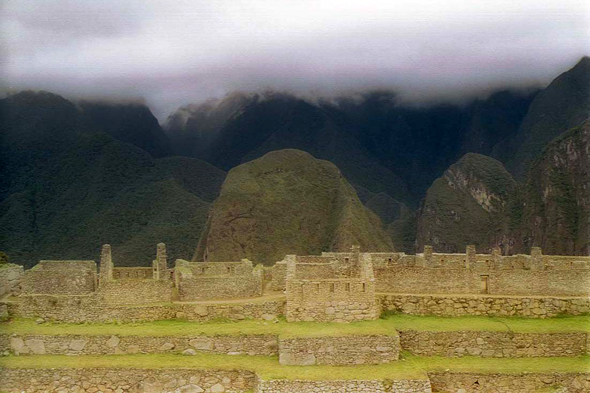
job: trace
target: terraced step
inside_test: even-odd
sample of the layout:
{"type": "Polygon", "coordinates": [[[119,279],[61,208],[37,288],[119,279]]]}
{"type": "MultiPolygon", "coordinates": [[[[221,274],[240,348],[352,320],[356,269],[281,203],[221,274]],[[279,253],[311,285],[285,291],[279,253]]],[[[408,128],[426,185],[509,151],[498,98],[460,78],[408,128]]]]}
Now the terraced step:
{"type": "Polygon", "coordinates": [[[380,320],[341,325],[311,322],[289,323],[279,320],[272,322],[249,320],[237,322],[222,321],[202,323],[170,320],[137,324],[38,324],[31,320],[17,320],[0,324],[0,352],[8,351],[15,354],[57,354],[80,355],[150,353],[179,353],[187,350],[226,354],[281,355],[282,364],[370,364],[397,360],[399,350],[404,350],[422,356],[540,357],[555,356],[580,356],[588,353],[590,318],[584,316],[538,320],[540,319],[468,317],[453,318],[394,315],[380,320]]]}
{"type": "Polygon", "coordinates": [[[284,392],[288,393],[329,392],[384,392],[426,393],[431,383],[434,392],[463,390],[467,391],[507,393],[533,392],[538,389],[556,389],[566,386],[571,393],[586,392],[590,390],[590,361],[588,357],[566,358],[504,359],[420,357],[406,355],[402,361],[378,365],[348,366],[280,366],[276,357],[203,354],[188,356],[167,354],[149,355],[131,355],[87,356],[42,355],[26,356],[9,356],[0,358],[0,391],[12,392],[43,390],[51,391],[102,392],[178,391],[183,392],[255,392],[259,393],[284,392]]]}

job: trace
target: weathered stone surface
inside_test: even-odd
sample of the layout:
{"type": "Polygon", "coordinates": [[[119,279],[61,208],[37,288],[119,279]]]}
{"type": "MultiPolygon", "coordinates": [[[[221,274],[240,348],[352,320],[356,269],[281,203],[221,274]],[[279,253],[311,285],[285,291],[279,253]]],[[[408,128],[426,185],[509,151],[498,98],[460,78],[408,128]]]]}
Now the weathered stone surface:
{"type": "Polygon", "coordinates": [[[179,388],[180,393],[201,393],[205,391],[200,387],[196,385],[192,384],[181,387],[180,390],[179,388]]]}
{"type": "Polygon", "coordinates": [[[119,337],[115,336],[111,336],[106,343],[107,346],[113,348],[118,346],[120,341],[119,337]]]}
{"type": "Polygon", "coordinates": [[[27,346],[26,347],[23,339],[19,337],[11,337],[10,340],[10,347],[13,353],[17,354],[25,354],[30,352],[29,348],[27,346]]]}
{"type": "Polygon", "coordinates": [[[588,333],[519,333],[505,332],[463,331],[439,332],[406,330],[400,332],[401,345],[403,349],[420,356],[436,356],[459,357],[469,355],[473,356],[503,358],[522,357],[568,357],[581,356],[587,353],[587,347],[588,333]]]}
{"type": "Polygon", "coordinates": [[[213,349],[213,340],[210,338],[197,338],[189,341],[189,344],[193,347],[198,350],[207,351],[209,351],[213,349]]]}
{"type": "Polygon", "coordinates": [[[304,337],[285,339],[279,338],[279,360],[281,365],[310,365],[314,364],[327,365],[343,365],[376,364],[387,363],[398,359],[400,350],[399,337],[393,335],[389,336],[383,335],[348,335],[332,337],[304,337]]]}
{"type": "Polygon", "coordinates": [[[29,339],[25,341],[25,345],[35,354],[40,355],[45,354],[45,348],[44,343],[42,340],[38,339],[29,339]]]}
{"type": "Polygon", "coordinates": [[[69,344],[69,348],[75,351],[79,351],[83,350],[86,344],[86,340],[81,339],[77,339],[75,340],[71,340],[69,344]]]}

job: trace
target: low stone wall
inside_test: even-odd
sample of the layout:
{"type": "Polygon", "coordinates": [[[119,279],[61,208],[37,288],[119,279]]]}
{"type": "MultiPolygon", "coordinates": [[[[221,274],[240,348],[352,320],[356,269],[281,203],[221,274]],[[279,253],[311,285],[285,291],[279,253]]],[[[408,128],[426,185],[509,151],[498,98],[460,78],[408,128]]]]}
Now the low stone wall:
{"type": "Polygon", "coordinates": [[[221,299],[246,298],[258,297],[262,295],[262,274],[249,274],[240,275],[230,275],[214,277],[202,276],[194,276],[191,278],[185,278],[179,280],[178,287],[179,294],[182,301],[221,299]]]}
{"type": "Polygon", "coordinates": [[[283,365],[350,365],[387,363],[399,359],[400,343],[398,336],[373,335],[349,335],[338,337],[304,337],[284,339],[279,339],[279,362],[283,365]]]}
{"type": "Polygon", "coordinates": [[[374,281],[360,278],[328,279],[315,281],[311,280],[287,280],[287,298],[286,315],[288,322],[305,321],[332,322],[350,322],[364,320],[373,320],[378,318],[380,314],[379,304],[376,299],[374,289],[374,281]]]}
{"type": "Polygon", "coordinates": [[[587,354],[588,333],[526,333],[471,331],[438,332],[426,331],[399,331],[401,345],[403,349],[420,356],[434,356],[461,357],[467,355],[485,357],[558,357],[567,356],[572,357],[587,354]]]}
{"type": "Polygon", "coordinates": [[[21,296],[19,302],[9,303],[9,310],[12,316],[31,318],[42,318],[62,322],[78,323],[89,322],[107,322],[111,321],[130,322],[151,321],[169,319],[184,319],[203,322],[219,318],[234,320],[253,319],[271,320],[284,313],[285,303],[284,299],[261,301],[246,301],[238,303],[172,303],[156,305],[118,305],[102,306],[95,295],[69,296],[41,295],[21,296]]]}
{"type": "Polygon", "coordinates": [[[256,377],[253,372],[236,370],[229,371],[219,370],[169,369],[115,369],[111,368],[61,369],[21,369],[1,368],[0,373],[0,391],[14,393],[37,391],[50,392],[67,392],[90,393],[99,391],[104,393],[145,392],[180,392],[187,393],[210,392],[250,392],[256,386],[256,377]]]}
{"type": "Polygon", "coordinates": [[[580,315],[590,312],[590,297],[566,297],[562,298],[552,297],[516,297],[473,295],[415,295],[382,293],[377,295],[383,311],[393,311],[407,314],[422,315],[455,316],[473,315],[494,316],[520,316],[538,318],[544,318],[565,315],[580,315]]]}
{"type": "Polygon", "coordinates": [[[19,265],[13,264],[7,264],[5,265],[0,265],[0,297],[2,297],[13,290],[19,285],[21,280],[24,273],[24,267],[19,265]]]}
{"type": "Polygon", "coordinates": [[[320,381],[298,380],[259,380],[257,393],[320,393],[318,392],[340,393],[431,393],[430,381],[425,380],[389,380],[385,381],[375,380],[328,380],[320,381]]]}
{"type": "Polygon", "coordinates": [[[130,304],[139,304],[162,303],[171,301],[173,286],[172,281],[145,279],[121,279],[106,282],[101,285],[97,295],[105,305],[130,304]]]}
{"type": "Polygon", "coordinates": [[[432,387],[432,392],[491,393],[528,393],[540,391],[557,392],[560,387],[568,389],[560,391],[566,393],[586,393],[590,391],[590,373],[560,373],[544,374],[528,373],[509,375],[511,374],[481,374],[459,373],[428,373],[432,387]]]}
{"type": "Polygon", "coordinates": [[[56,261],[50,261],[42,260],[32,268],[25,271],[21,283],[22,293],[31,294],[75,295],[80,295],[93,293],[96,289],[97,283],[97,269],[95,261],[76,261],[72,260],[56,261]]]}
{"type": "Polygon", "coordinates": [[[0,335],[0,352],[8,351],[16,355],[31,354],[92,355],[151,353],[176,353],[188,350],[203,352],[237,355],[243,354],[272,356],[277,354],[278,350],[277,337],[272,335],[223,335],[207,336],[203,335],[193,336],[163,336],[87,335],[14,335],[0,335]]]}
{"type": "Polygon", "coordinates": [[[277,291],[285,291],[286,287],[286,283],[287,263],[284,261],[279,261],[273,265],[272,270],[272,277],[271,286],[272,290],[277,291]]]}

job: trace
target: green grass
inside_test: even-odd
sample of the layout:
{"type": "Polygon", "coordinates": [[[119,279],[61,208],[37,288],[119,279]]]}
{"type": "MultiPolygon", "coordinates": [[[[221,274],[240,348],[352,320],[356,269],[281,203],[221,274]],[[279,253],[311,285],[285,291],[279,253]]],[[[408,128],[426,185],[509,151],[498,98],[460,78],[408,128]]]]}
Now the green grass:
{"type": "Polygon", "coordinates": [[[10,356],[0,358],[0,367],[21,368],[91,368],[98,367],[155,369],[168,368],[221,369],[225,370],[238,369],[255,371],[262,379],[295,379],[316,380],[359,379],[427,379],[426,371],[444,371],[470,373],[504,373],[511,374],[527,372],[536,373],[561,372],[590,372],[590,360],[589,356],[574,358],[545,358],[501,359],[466,357],[462,358],[420,357],[405,354],[403,360],[381,365],[333,366],[281,366],[276,357],[251,356],[244,355],[234,356],[201,353],[194,356],[175,355],[171,354],[81,356],[51,355],[25,356],[10,356]]]}
{"type": "Polygon", "coordinates": [[[153,322],[120,324],[110,323],[82,324],[48,323],[38,324],[29,319],[18,319],[0,323],[0,334],[13,334],[77,335],[166,336],[175,335],[180,336],[197,335],[201,334],[208,335],[273,334],[283,337],[309,337],[355,335],[397,335],[396,330],[447,331],[469,330],[474,331],[510,331],[516,333],[551,333],[590,332],[590,316],[576,316],[542,319],[518,318],[514,317],[504,318],[480,317],[475,316],[459,317],[418,316],[402,314],[393,314],[374,321],[367,321],[345,324],[310,322],[287,323],[284,319],[277,322],[253,320],[236,321],[220,320],[202,323],[179,320],[166,320],[153,322]]]}

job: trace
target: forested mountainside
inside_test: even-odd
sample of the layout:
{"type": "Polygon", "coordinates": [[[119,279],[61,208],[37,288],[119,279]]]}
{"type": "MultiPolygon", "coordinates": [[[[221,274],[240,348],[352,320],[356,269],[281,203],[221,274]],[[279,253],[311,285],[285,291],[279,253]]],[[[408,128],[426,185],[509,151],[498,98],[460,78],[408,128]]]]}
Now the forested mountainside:
{"type": "MultiPolygon", "coordinates": [[[[0,101],[1,120],[0,160],[0,245],[13,261],[30,267],[41,259],[98,259],[101,243],[111,243],[116,264],[150,266],[155,253],[156,243],[163,241],[169,244],[171,256],[188,258],[193,252],[206,221],[209,206],[217,196],[225,175],[224,171],[195,158],[171,157],[156,159],[142,149],[114,138],[101,130],[101,126],[89,121],[83,112],[72,103],[55,94],[24,92],[0,101]]],[[[124,108],[119,108],[119,118],[124,117],[124,108]]]]}
{"type": "Polygon", "coordinates": [[[207,225],[195,256],[195,260],[224,261],[248,258],[271,265],[288,254],[318,254],[325,250],[348,251],[352,245],[359,244],[365,249],[380,251],[392,251],[393,247],[391,240],[382,228],[379,218],[361,203],[353,188],[341,174],[338,168],[332,163],[314,158],[309,154],[298,150],[289,149],[270,152],[258,159],[238,166],[229,171],[219,197],[212,207],[207,225]]]}
{"type": "Polygon", "coordinates": [[[528,251],[533,244],[543,247],[547,253],[588,254],[588,128],[590,59],[586,57],[542,90],[518,91],[503,90],[463,104],[403,105],[394,93],[381,91],[311,101],[286,93],[232,93],[223,99],[179,108],[161,127],[147,106],[139,103],[75,102],[47,92],[21,92],[0,100],[0,247],[15,262],[30,266],[40,259],[97,258],[101,243],[112,243],[117,265],[150,265],[156,242],[168,242],[171,258],[205,255],[213,259],[246,257],[269,263],[282,251],[263,256],[264,243],[285,245],[271,237],[280,232],[268,230],[279,212],[267,195],[283,195],[278,205],[316,203],[335,211],[317,215],[329,225],[322,232],[312,231],[307,213],[285,215],[285,237],[292,236],[294,222],[306,229],[295,252],[310,254],[356,241],[367,247],[412,252],[429,242],[439,251],[463,250],[465,243],[476,243],[482,252],[499,243],[507,253],[528,251]],[[229,235],[220,222],[245,204],[265,206],[247,225],[232,221],[232,243],[219,246],[229,235]],[[288,168],[291,183],[305,190],[310,200],[297,200],[297,194],[280,183],[280,172],[252,178],[256,167],[288,168]],[[244,200],[220,190],[229,170],[236,170],[223,188],[243,192],[244,200]],[[268,187],[270,194],[255,193],[251,185],[268,187]],[[298,169],[303,162],[310,166],[310,173],[298,169]]]}
{"type": "Polygon", "coordinates": [[[551,142],[533,162],[525,182],[521,184],[516,183],[500,162],[482,155],[467,154],[445,172],[429,189],[418,214],[417,244],[419,249],[426,244],[431,244],[439,251],[460,252],[466,244],[476,244],[481,251],[488,251],[495,246],[500,246],[505,254],[528,252],[532,246],[540,246],[547,254],[570,255],[588,255],[590,250],[590,125],[587,121],[564,133],[551,142]]]}

